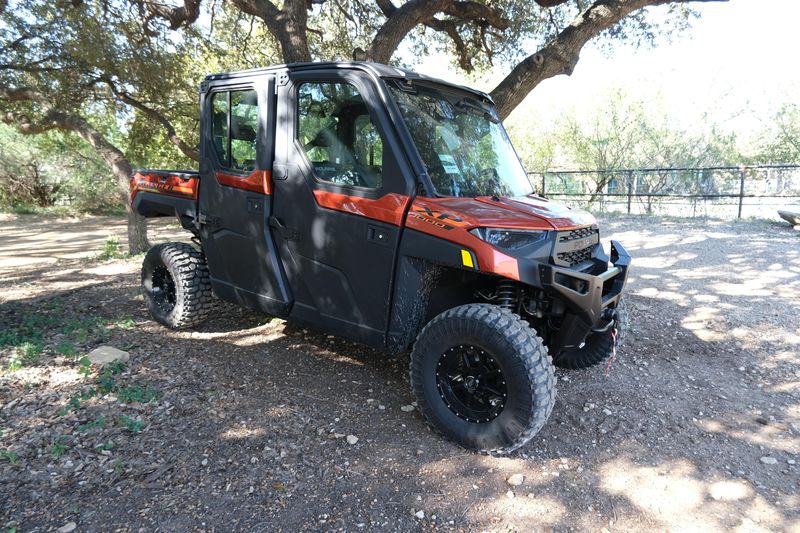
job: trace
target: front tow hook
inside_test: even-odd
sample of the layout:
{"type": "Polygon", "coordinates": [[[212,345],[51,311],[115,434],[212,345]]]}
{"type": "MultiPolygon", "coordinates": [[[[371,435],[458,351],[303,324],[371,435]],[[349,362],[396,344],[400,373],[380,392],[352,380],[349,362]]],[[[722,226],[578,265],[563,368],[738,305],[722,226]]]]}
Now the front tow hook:
{"type": "Polygon", "coordinates": [[[617,320],[617,309],[607,308],[601,313],[601,321],[606,321],[607,323],[600,326],[593,327],[591,330],[592,333],[605,333],[611,330],[617,320]]]}

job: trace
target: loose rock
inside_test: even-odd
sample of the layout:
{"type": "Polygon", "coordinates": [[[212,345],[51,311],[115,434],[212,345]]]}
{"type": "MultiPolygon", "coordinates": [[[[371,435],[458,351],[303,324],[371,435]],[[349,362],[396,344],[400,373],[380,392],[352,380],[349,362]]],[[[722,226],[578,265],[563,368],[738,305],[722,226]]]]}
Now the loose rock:
{"type": "Polygon", "coordinates": [[[514,474],[507,479],[507,483],[510,485],[515,486],[521,486],[524,481],[524,475],[517,473],[518,474],[514,474]]]}
{"type": "Polygon", "coordinates": [[[347,443],[353,445],[357,443],[359,439],[355,436],[353,435],[349,435],[346,437],[347,443]]]}
{"type": "Polygon", "coordinates": [[[122,363],[126,363],[129,361],[130,357],[128,352],[109,346],[100,346],[87,354],[87,357],[91,364],[103,366],[114,361],[118,361],[122,363]]]}

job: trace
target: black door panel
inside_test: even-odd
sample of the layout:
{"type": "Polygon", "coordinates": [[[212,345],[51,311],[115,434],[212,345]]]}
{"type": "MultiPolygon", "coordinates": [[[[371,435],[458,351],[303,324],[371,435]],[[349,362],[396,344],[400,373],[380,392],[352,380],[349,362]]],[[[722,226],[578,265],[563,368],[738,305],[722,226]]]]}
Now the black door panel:
{"type": "Polygon", "coordinates": [[[274,112],[274,81],[271,77],[260,76],[249,80],[238,80],[236,85],[211,84],[209,90],[201,98],[205,127],[210,129],[203,137],[201,165],[201,185],[199,199],[202,243],[208,262],[213,290],[220,298],[268,313],[283,316],[287,316],[291,302],[291,296],[275,243],[269,230],[269,222],[272,211],[272,197],[269,193],[269,172],[271,168],[274,138],[270,117],[274,112]],[[258,99],[257,110],[251,108],[250,115],[257,124],[255,129],[223,115],[224,105],[219,105],[212,110],[210,103],[212,95],[224,95],[215,99],[219,103],[227,93],[240,93],[244,91],[255,91],[258,99]],[[237,131],[240,138],[231,139],[237,131]]]}
{"type": "Polygon", "coordinates": [[[274,226],[281,225],[274,234],[295,301],[290,316],[323,326],[327,330],[379,347],[384,347],[395,255],[401,227],[381,219],[380,215],[369,216],[370,209],[353,209],[353,205],[365,206],[384,205],[380,199],[391,193],[407,202],[413,188],[401,168],[386,124],[388,120],[369,79],[340,72],[326,76],[293,74],[291,82],[279,90],[279,117],[286,117],[287,127],[276,140],[276,164],[285,169],[286,179],[274,180],[274,226]],[[339,108],[314,110],[303,119],[326,130],[302,139],[298,129],[298,86],[314,82],[329,85],[314,94],[349,94],[339,108]],[[362,153],[369,154],[369,164],[354,161],[349,150],[359,141],[362,153]],[[346,92],[330,86],[342,83],[354,86],[363,103],[353,96],[352,86],[346,92]],[[314,191],[320,194],[330,193],[333,200],[320,205],[314,191]],[[364,147],[365,141],[374,140],[380,135],[381,147],[364,147]],[[357,138],[356,125],[362,131],[372,125],[367,138],[357,138]],[[371,189],[363,184],[378,184],[371,189]]]}

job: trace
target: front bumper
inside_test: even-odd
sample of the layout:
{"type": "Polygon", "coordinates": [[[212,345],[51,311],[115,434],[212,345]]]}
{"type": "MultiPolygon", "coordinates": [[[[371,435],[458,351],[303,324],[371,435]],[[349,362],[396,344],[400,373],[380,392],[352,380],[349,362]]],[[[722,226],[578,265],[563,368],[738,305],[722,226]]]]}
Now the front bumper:
{"type": "Polygon", "coordinates": [[[551,353],[555,354],[579,346],[591,331],[603,332],[611,328],[616,318],[615,310],[626,282],[631,262],[631,257],[619,242],[612,240],[610,257],[599,243],[592,257],[596,266],[595,272],[603,267],[607,270],[595,274],[583,272],[562,267],[539,263],[538,268],[538,281],[543,289],[563,300],[568,307],[568,311],[557,334],[551,343],[551,353]],[[613,266],[608,267],[609,261],[613,266]]]}

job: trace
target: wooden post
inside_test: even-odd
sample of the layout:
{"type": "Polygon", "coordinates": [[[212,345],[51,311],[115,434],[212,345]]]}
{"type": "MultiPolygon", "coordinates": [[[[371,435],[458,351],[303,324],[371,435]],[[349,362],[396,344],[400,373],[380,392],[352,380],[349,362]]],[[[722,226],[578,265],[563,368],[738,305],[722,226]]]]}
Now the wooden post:
{"type": "Polygon", "coordinates": [[[746,167],[740,167],[740,188],[738,200],[738,214],[737,218],[740,219],[742,218],[743,203],[744,193],[745,179],[746,171],[746,167]]]}
{"type": "Polygon", "coordinates": [[[633,170],[628,171],[627,182],[628,187],[627,188],[627,214],[631,214],[631,208],[633,189],[633,170]]]}

